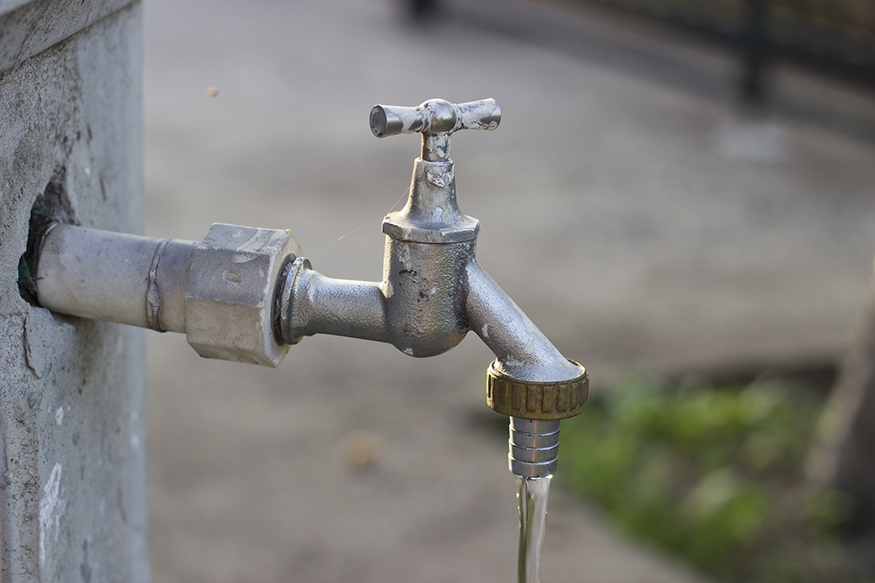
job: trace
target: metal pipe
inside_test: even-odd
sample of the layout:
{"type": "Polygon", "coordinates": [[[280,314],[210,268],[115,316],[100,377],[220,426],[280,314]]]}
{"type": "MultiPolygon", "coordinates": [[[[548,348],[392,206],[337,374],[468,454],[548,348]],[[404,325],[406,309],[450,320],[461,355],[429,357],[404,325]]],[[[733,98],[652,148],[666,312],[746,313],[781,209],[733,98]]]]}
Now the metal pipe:
{"type": "Polygon", "coordinates": [[[385,310],[385,298],[383,290],[378,283],[335,279],[324,276],[311,269],[309,260],[298,258],[286,276],[282,289],[279,309],[281,334],[286,344],[295,344],[303,337],[319,333],[345,336],[385,342],[389,341],[385,310]]]}
{"type": "Polygon", "coordinates": [[[59,313],[165,331],[185,333],[188,342],[201,356],[276,367],[289,349],[275,332],[277,288],[284,268],[300,254],[300,247],[289,231],[246,227],[216,223],[201,242],[152,238],[59,224],[52,226],[45,235],[36,262],[36,298],[40,305],[59,313]]]}
{"type": "Polygon", "coordinates": [[[188,282],[189,271],[197,243],[175,239],[164,239],[156,250],[149,276],[150,287],[146,297],[151,327],[159,331],[168,331],[185,333],[185,293],[188,282]]]}
{"type": "Polygon", "coordinates": [[[48,229],[44,238],[37,266],[37,298],[41,306],[59,313],[126,324],[163,331],[185,332],[184,305],[187,275],[195,243],[176,239],[160,239],[60,224],[48,229]]]}

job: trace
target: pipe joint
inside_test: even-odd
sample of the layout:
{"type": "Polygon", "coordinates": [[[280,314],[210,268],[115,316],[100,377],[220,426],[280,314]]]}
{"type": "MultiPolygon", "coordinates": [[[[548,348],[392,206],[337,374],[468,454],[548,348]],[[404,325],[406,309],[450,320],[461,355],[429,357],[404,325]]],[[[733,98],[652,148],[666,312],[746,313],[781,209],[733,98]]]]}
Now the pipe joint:
{"type": "Polygon", "coordinates": [[[344,336],[379,341],[388,341],[384,290],[376,283],[336,279],[324,276],[312,269],[309,260],[299,257],[291,265],[281,282],[278,298],[279,329],[284,343],[295,344],[304,336],[310,336],[318,333],[344,336]]]}
{"type": "Polygon", "coordinates": [[[289,349],[274,332],[276,290],[280,276],[286,264],[300,254],[300,247],[290,232],[216,223],[201,242],[152,238],[59,224],[46,232],[37,262],[36,295],[40,305],[59,313],[131,325],[163,331],[184,332],[190,345],[203,357],[272,366],[277,366],[289,349]]]}

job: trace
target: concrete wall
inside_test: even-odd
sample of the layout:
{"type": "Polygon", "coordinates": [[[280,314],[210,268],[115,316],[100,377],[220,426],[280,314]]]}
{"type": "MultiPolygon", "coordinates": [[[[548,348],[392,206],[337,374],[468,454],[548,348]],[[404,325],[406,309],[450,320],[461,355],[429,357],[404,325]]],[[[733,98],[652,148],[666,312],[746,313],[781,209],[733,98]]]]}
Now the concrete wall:
{"type": "Polygon", "coordinates": [[[146,530],[144,395],[144,343],[142,331],[123,326],[58,316],[25,301],[18,291],[19,261],[26,248],[31,210],[39,196],[41,206],[81,225],[137,233],[142,223],[141,5],[129,0],[40,1],[0,0],[0,453],[0,578],[3,582],[52,581],[96,583],[102,581],[145,582],[149,579],[146,530]]]}

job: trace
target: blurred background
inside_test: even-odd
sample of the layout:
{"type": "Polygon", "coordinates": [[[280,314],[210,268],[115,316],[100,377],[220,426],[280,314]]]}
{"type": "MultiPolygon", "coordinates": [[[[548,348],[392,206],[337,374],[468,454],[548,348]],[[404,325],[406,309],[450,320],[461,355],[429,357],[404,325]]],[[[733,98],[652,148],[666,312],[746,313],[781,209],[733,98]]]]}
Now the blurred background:
{"type": "MultiPolygon", "coordinates": [[[[146,235],[200,240],[213,221],[293,230],[315,269],[328,276],[376,281],[382,276],[382,216],[402,204],[420,142],[416,135],[376,140],[367,126],[373,104],[415,105],[435,96],[457,102],[495,97],[503,118],[496,132],[463,132],[453,138],[459,206],[482,223],[477,259],[563,353],[588,367],[593,395],[589,411],[563,426],[563,443],[547,528],[541,575],[548,582],[871,580],[875,543],[866,535],[865,503],[838,490],[837,449],[854,436],[815,429],[839,376],[851,396],[828,405],[835,419],[856,419],[867,374],[839,374],[841,358],[856,344],[859,363],[867,363],[866,300],[875,243],[874,5],[858,0],[677,2],[672,0],[572,1],[355,0],[313,1],[148,0],[145,4],[146,235]]],[[[485,407],[485,370],[493,356],[473,334],[458,348],[434,359],[411,359],[388,345],[331,337],[305,338],[276,370],[200,359],[179,335],[150,335],[148,425],[152,570],[155,582],[512,581],[516,572],[517,516],[514,479],[506,468],[506,421],[485,407]]]]}

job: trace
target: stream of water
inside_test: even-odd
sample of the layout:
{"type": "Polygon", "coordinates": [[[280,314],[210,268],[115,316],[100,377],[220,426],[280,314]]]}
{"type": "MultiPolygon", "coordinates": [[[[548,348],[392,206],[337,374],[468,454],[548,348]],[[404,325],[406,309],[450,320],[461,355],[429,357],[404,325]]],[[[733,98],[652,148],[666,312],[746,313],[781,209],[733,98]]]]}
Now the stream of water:
{"type": "Polygon", "coordinates": [[[529,478],[517,477],[517,484],[520,520],[520,534],[518,568],[518,583],[540,583],[539,573],[541,549],[545,532],[548,499],[551,476],[541,478],[529,478]]]}

